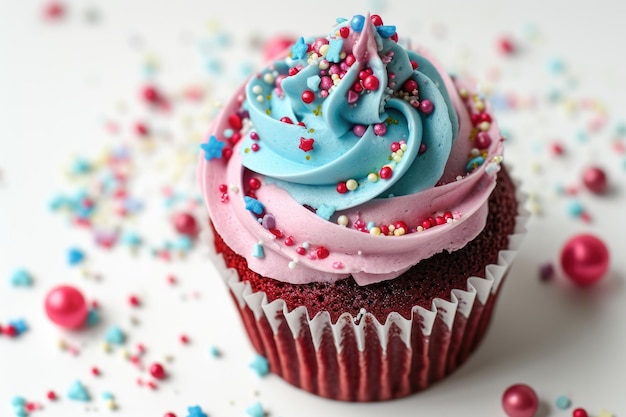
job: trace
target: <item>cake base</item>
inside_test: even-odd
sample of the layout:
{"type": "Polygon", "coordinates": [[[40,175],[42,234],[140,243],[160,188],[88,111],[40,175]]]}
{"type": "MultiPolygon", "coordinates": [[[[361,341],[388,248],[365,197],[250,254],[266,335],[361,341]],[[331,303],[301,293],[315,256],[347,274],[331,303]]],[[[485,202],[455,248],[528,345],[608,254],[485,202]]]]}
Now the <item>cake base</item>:
{"type": "Polygon", "coordinates": [[[271,371],[297,387],[324,397],[348,401],[376,401],[402,397],[424,389],[441,379],[461,365],[478,345],[486,332],[502,282],[508,270],[507,261],[503,266],[502,253],[511,247],[511,236],[517,233],[518,203],[515,186],[504,166],[498,174],[498,183],[489,200],[489,214],[486,227],[478,237],[461,249],[452,253],[443,252],[419,263],[397,278],[361,287],[351,278],[330,283],[291,284],[264,277],[248,269],[245,258],[236,253],[214,232],[214,247],[223,258],[227,267],[236,270],[236,276],[229,285],[233,299],[239,310],[244,326],[255,349],[268,359],[271,371]]]}

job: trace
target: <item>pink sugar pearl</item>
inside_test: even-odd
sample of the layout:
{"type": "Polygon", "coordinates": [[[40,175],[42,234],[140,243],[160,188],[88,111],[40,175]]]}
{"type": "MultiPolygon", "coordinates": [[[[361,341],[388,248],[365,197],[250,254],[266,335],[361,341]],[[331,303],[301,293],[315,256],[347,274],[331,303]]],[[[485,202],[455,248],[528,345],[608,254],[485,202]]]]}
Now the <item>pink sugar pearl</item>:
{"type": "Polygon", "coordinates": [[[62,285],[54,288],[47,293],[45,300],[45,310],[47,315],[51,321],[60,326],[69,329],[77,329],[83,326],[86,321],[88,313],[88,309],[84,298],[81,292],[73,286],[66,285],[62,285]]]}
{"type": "Polygon", "coordinates": [[[588,286],[596,283],[602,279],[608,270],[610,261],[609,251],[603,241],[591,234],[579,234],[567,241],[563,247],[561,253],[561,265],[565,273],[570,280],[576,284],[582,286],[588,286]]]}

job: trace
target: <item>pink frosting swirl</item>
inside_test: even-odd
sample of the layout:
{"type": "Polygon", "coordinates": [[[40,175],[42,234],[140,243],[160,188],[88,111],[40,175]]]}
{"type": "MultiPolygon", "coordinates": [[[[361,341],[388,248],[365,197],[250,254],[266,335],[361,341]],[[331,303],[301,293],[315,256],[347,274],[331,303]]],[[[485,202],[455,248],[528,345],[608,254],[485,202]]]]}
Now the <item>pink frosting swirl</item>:
{"type": "Polygon", "coordinates": [[[287,190],[267,181],[265,177],[242,166],[242,140],[231,146],[233,127],[242,129],[234,135],[245,135],[251,128],[244,109],[245,89],[243,85],[235,96],[222,110],[210,129],[210,139],[203,147],[205,151],[199,161],[199,182],[215,229],[232,249],[246,258],[250,269],[262,275],[294,284],[338,280],[351,276],[361,285],[395,278],[420,261],[442,251],[452,251],[462,248],[483,230],[488,213],[487,200],[496,184],[496,175],[502,156],[502,142],[497,125],[491,118],[485,101],[466,83],[452,79],[429,57],[440,74],[458,117],[459,130],[443,174],[437,185],[412,194],[372,200],[361,205],[335,212],[328,221],[296,201],[287,190]]]}

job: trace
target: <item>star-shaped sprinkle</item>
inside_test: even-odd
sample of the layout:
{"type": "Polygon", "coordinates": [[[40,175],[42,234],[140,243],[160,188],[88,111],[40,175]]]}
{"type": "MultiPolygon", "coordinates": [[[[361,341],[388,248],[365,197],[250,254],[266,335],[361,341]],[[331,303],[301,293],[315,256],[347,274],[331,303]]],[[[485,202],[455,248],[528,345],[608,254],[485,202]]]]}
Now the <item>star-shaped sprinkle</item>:
{"type": "Polygon", "coordinates": [[[294,59],[300,59],[305,58],[308,50],[308,46],[305,41],[303,37],[300,37],[297,41],[292,47],[291,51],[293,60],[294,59]]]}
{"type": "Polygon", "coordinates": [[[222,157],[222,153],[225,143],[217,139],[215,135],[210,135],[208,142],[200,145],[205,154],[205,159],[208,161],[214,159],[218,159],[222,157]]]}
{"type": "Polygon", "coordinates": [[[305,152],[308,152],[314,149],[314,139],[312,138],[308,138],[301,137],[300,140],[299,148],[305,152]]]}
{"type": "Polygon", "coordinates": [[[614,417],[614,414],[606,410],[602,409],[601,408],[599,415],[598,413],[597,417],[614,417]]]}

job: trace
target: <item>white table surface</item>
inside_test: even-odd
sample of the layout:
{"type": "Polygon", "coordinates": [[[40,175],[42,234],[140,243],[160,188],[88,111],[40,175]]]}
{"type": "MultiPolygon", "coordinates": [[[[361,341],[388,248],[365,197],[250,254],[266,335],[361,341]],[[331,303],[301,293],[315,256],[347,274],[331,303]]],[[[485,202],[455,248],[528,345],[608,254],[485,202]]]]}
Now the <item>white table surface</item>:
{"type": "MultiPolygon", "coordinates": [[[[188,406],[199,405],[210,416],[246,416],[246,409],[259,400],[268,416],[501,416],[500,396],[511,383],[527,383],[535,389],[542,403],[537,417],[570,416],[574,407],[584,407],[591,416],[626,416],[626,325],[625,256],[626,154],[617,152],[615,144],[624,144],[624,56],[622,42],[626,37],[624,7],[608,1],[578,3],[528,0],[519,3],[442,1],[432,2],[368,1],[318,1],[306,6],[299,2],[261,1],[64,1],[68,13],[58,22],[45,22],[41,17],[44,1],[0,1],[0,326],[22,317],[30,329],[15,339],[0,334],[0,416],[13,416],[11,401],[16,395],[43,406],[31,416],[81,416],[86,415],[161,416],[170,411],[186,417],[188,406]],[[175,235],[168,221],[173,209],[163,209],[162,185],[169,185],[184,195],[196,195],[192,158],[216,108],[244,77],[242,70],[259,66],[258,39],[279,34],[325,34],[335,19],[369,11],[378,12],[403,35],[426,45],[452,72],[473,74],[487,92],[516,100],[516,108],[499,108],[496,112],[510,140],[505,157],[532,198],[529,207],[537,212],[528,223],[529,232],[502,293],[495,319],[482,346],[458,372],[427,391],[402,400],[373,404],[351,404],[323,400],[294,389],[275,376],[259,377],[247,367],[254,357],[224,286],[207,258],[207,250],[199,244],[184,257],[167,262],[153,256],[150,251],[175,235]],[[91,232],[68,225],[68,216],[48,209],[54,195],[78,189],[65,173],[78,155],[93,161],[105,150],[126,144],[136,152],[133,191],[146,207],[135,219],[122,222],[147,238],[135,257],[122,247],[107,251],[95,246],[91,232]],[[604,240],[612,253],[611,271],[598,286],[579,291],[563,280],[560,270],[552,283],[538,280],[539,265],[557,261],[563,242],[578,232],[592,232],[604,240]],[[68,333],[52,324],[42,311],[46,291],[60,283],[70,283],[100,305],[101,322],[94,328],[68,333]],[[208,92],[199,103],[174,101],[171,113],[149,111],[137,96],[150,79],[172,98],[191,86],[201,86],[208,92]],[[582,189],[574,196],[563,195],[558,189],[579,186],[582,169],[593,162],[608,172],[613,192],[599,198],[582,189]],[[152,380],[146,370],[132,365],[123,353],[136,353],[138,342],[146,346],[142,363],[163,362],[169,377],[154,390],[137,383],[152,380]],[[128,341],[107,354],[101,347],[106,330],[114,324],[125,330],[128,341]],[[81,380],[93,398],[88,404],[67,399],[67,391],[74,380],[81,380]],[[8,284],[12,274],[22,267],[34,276],[33,286],[19,289],[8,284]],[[74,246],[86,251],[88,259],[82,266],[68,266],[67,251],[74,246]],[[146,120],[154,134],[142,144],[132,130],[136,120],[146,120]],[[514,41],[518,53],[504,57],[495,46],[504,35],[514,41]],[[567,213],[573,202],[580,203],[593,219],[588,223],[567,213]],[[562,394],[573,400],[570,410],[557,410],[553,401],[562,394]],[[548,151],[551,143],[560,142],[567,151],[558,159],[548,151]],[[119,409],[109,411],[103,393],[112,393],[119,409]],[[134,308],[128,304],[130,294],[139,296],[142,306],[134,308]],[[75,355],[58,347],[60,340],[80,351],[75,355]],[[211,345],[224,353],[217,359],[208,354],[211,345]],[[561,73],[553,71],[557,59],[565,65],[561,73]],[[147,62],[157,65],[153,75],[146,73],[147,62]],[[179,278],[176,285],[166,283],[169,273],[179,278]],[[60,399],[49,402],[46,392],[54,391],[60,399]],[[179,335],[188,335],[190,344],[180,344],[179,335]],[[120,128],[117,134],[108,133],[106,125],[120,128]],[[156,149],[148,153],[145,142],[152,142],[156,149]],[[100,376],[91,375],[93,366],[102,371],[100,376]]],[[[100,224],[116,224],[113,219],[99,219],[100,224]]]]}

